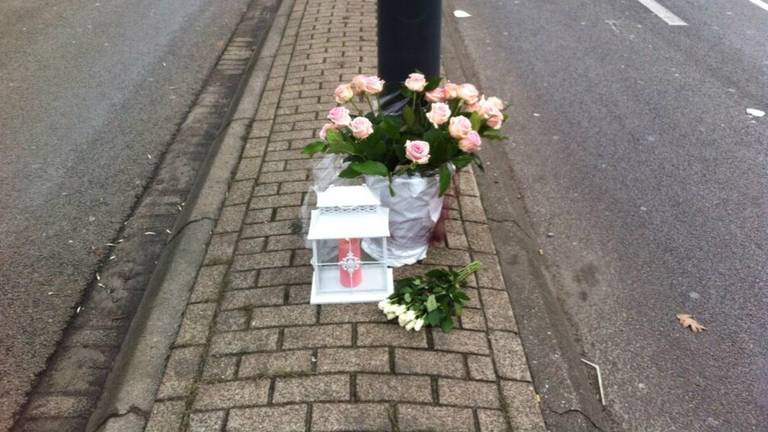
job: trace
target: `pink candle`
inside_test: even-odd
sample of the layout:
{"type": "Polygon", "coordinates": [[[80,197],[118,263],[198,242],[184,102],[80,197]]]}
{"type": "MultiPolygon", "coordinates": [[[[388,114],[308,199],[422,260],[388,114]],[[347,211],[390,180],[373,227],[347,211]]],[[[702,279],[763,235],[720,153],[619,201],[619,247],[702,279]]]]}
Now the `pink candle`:
{"type": "Polygon", "coordinates": [[[354,238],[352,239],[343,239],[339,240],[338,253],[339,262],[340,278],[341,285],[348,288],[353,288],[359,286],[362,280],[362,271],[360,261],[361,256],[360,239],[354,238]]]}

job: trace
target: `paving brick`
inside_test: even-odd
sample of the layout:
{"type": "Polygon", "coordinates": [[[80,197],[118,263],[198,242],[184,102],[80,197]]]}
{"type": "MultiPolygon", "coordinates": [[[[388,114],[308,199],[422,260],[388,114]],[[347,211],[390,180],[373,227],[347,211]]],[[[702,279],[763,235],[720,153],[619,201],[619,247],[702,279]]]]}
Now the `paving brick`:
{"type": "Polygon", "coordinates": [[[479,285],[486,288],[494,288],[504,290],[505,286],[497,256],[488,254],[473,253],[473,258],[481,262],[482,264],[482,269],[476,273],[479,285]]]}
{"type": "Polygon", "coordinates": [[[266,288],[246,289],[225,292],[221,305],[222,310],[227,310],[251,307],[275,305],[279,305],[283,304],[285,295],[285,287],[270,287],[266,288]]]}
{"type": "Polygon", "coordinates": [[[228,192],[225,204],[229,206],[237,204],[244,204],[249,201],[255,182],[254,180],[245,180],[243,181],[237,181],[232,183],[228,192]]]}
{"type": "Polygon", "coordinates": [[[429,377],[412,375],[368,374],[358,374],[356,381],[356,393],[359,400],[368,401],[422,402],[427,403],[433,402],[432,397],[431,381],[429,377]]]}
{"type": "Polygon", "coordinates": [[[242,358],[239,370],[239,377],[268,376],[281,376],[307,373],[311,372],[312,366],[312,352],[308,350],[300,351],[288,351],[269,353],[259,353],[246,355],[242,358]]]}
{"type": "Polygon", "coordinates": [[[190,414],[189,425],[188,432],[219,432],[223,430],[225,422],[225,416],[226,412],[222,410],[216,411],[195,412],[190,414]]]}
{"type": "Polygon", "coordinates": [[[299,284],[306,284],[311,283],[312,277],[312,266],[293,266],[295,267],[283,268],[271,268],[261,270],[258,281],[258,286],[267,286],[299,284]]]}
{"type": "Polygon", "coordinates": [[[258,197],[274,195],[278,194],[278,189],[281,184],[275,183],[269,183],[265,184],[261,184],[255,187],[253,190],[252,196],[255,197],[252,199],[258,199],[258,197]]]}
{"type": "Polygon", "coordinates": [[[232,271],[241,271],[275,267],[288,266],[290,265],[291,251],[278,251],[276,252],[268,252],[246,255],[239,255],[235,256],[232,266],[232,271]]]}
{"type": "Polygon", "coordinates": [[[311,430],[320,432],[351,431],[359,432],[372,431],[392,431],[389,407],[385,404],[359,403],[352,404],[348,403],[313,403],[311,430]]]}
{"type": "Polygon", "coordinates": [[[250,238],[248,239],[240,239],[237,244],[236,254],[240,255],[251,254],[255,254],[263,251],[266,244],[266,238],[250,238]]]}
{"type": "Polygon", "coordinates": [[[471,262],[470,256],[468,252],[462,250],[442,248],[441,246],[436,248],[430,248],[424,263],[442,266],[465,266],[471,262]]]}
{"type": "Polygon", "coordinates": [[[302,159],[306,159],[310,158],[300,150],[285,150],[283,151],[268,151],[265,157],[265,160],[270,161],[281,160],[302,159]]]}
{"type": "Polygon", "coordinates": [[[486,216],[480,198],[476,197],[461,195],[459,199],[461,207],[461,212],[464,220],[476,222],[486,222],[486,216]]]}
{"type": "Polygon", "coordinates": [[[402,404],[398,406],[398,423],[400,431],[405,432],[417,432],[429,431],[452,432],[475,432],[474,416],[471,408],[442,407],[402,404]]]}
{"type": "Polygon", "coordinates": [[[489,381],[496,381],[496,375],[493,362],[490,356],[471,355],[467,355],[467,361],[469,372],[469,377],[476,380],[489,381]]]}
{"type": "Polygon", "coordinates": [[[305,241],[303,236],[298,234],[290,234],[288,235],[278,235],[269,237],[267,246],[267,250],[273,251],[278,250],[294,249],[298,249],[305,248],[305,241]]]}
{"type": "Polygon", "coordinates": [[[216,234],[212,236],[211,241],[208,247],[205,260],[204,265],[212,265],[228,263],[230,262],[233,255],[237,240],[237,233],[228,233],[226,234],[216,234]]]}
{"type": "Polygon", "coordinates": [[[526,359],[520,339],[516,334],[509,332],[494,331],[489,334],[492,346],[493,354],[499,373],[502,378],[511,379],[522,381],[531,381],[530,375],[526,359]]]}
{"type": "Polygon", "coordinates": [[[467,222],[466,221],[465,226],[467,236],[471,249],[477,251],[491,253],[495,253],[495,248],[490,230],[486,224],[467,222]]]}
{"type": "Polygon", "coordinates": [[[203,381],[223,381],[232,380],[236,377],[238,370],[238,356],[211,356],[206,360],[202,375],[203,381]]]}
{"type": "Polygon", "coordinates": [[[276,221],[283,220],[292,220],[301,218],[302,208],[298,206],[292,207],[282,207],[275,209],[275,214],[274,218],[276,221]]]}
{"type": "Polygon", "coordinates": [[[309,303],[310,299],[311,285],[294,285],[289,287],[288,286],[289,293],[288,304],[300,304],[309,303]]]}
{"type": "Polygon", "coordinates": [[[444,333],[438,330],[433,329],[432,334],[435,348],[440,350],[480,354],[489,354],[487,335],[483,332],[464,330],[459,330],[455,329],[449,333],[444,333]]]}
{"type": "Polygon", "coordinates": [[[291,194],[286,194],[266,196],[254,197],[250,203],[250,209],[256,209],[291,206],[300,206],[302,203],[303,193],[293,193],[291,194]]]}
{"type": "Polygon", "coordinates": [[[227,423],[227,432],[293,432],[304,431],[308,410],[307,405],[294,405],[274,407],[260,407],[237,409],[231,410],[227,423]]]}
{"type": "Polygon", "coordinates": [[[273,399],[273,403],[303,402],[310,401],[348,401],[350,398],[350,379],[349,375],[323,375],[300,377],[279,377],[275,379],[273,399]]]}
{"type": "Polygon", "coordinates": [[[467,167],[459,176],[459,189],[460,195],[471,196],[479,196],[479,191],[473,171],[471,167],[467,167]]]}
{"type": "Polygon", "coordinates": [[[185,345],[204,344],[206,343],[209,331],[216,309],[216,303],[199,303],[188,305],[184,315],[175,345],[185,345]]]}
{"type": "Polygon", "coordinates": [[[309,181],[299,181],[295,182],[285,182],[280,184],[280,193],[288,193],[305,192],[309,192],[313,185],[313,182],[309,181]]]}
{"type": "Polygon", "coordinates": [[[227,290],[234,290],[251,288],[255,286],[256,278],[258,274],[258,271],[247,271],[243,272],[232,272],[228,274],[227,278],[225,285],[227,290]]]}
{"type": "Polygon", "coordinates": [[[190,297],[190,303],[213,301],[217,299],[219,295],[227,269],[227,265],[219,265],[217,266],[210,266],[202,267],[199,272],[190,297]]]}
{"type": "Polygon", "coordinates": [[[312,255],[312,251],[308,249],[298,249],[294,250],[293,249],[292,265],[297,266],[306,264],[311,263],[312,255]]]}
{"type": "Polygon", "coordinates": [[[167,401],[165,402],[155,402],[152,408],[150,416],[145,429],[146,432],[161,432],[174,431],[179,429],[182,423],[185,411],[185,401],[167,401]]]}
{"type": "Polygon", "coordinates": [[[514,431],[533,432],[545,432],[546,430],[542,416],[540,407],[533,386],[529,383],[501,380],[501,387],[506,406],[506,411],[514,431]]]}
{"type": "Polygon", "coordinates": [[[238,205],[224,207],[222,210],[216,225],[215,231],[216,233],[231,232],[239,232],[242,225],[246,209],[246,204],[238,205]]]}
{"type": "Polygon", "coordinates": [[[259,174],[259,170],[261,163],[261,158],[246,158],[241,160],[235,177],[236,180],[255,179],[259,174]]]}
{"type": "Polygon", "coordinates": [[[267,209],[251,210],[247,210],[244,222],[246,224],[262,224],[271,221],[273,216],[274,209],[269,208],[267,209]]]}
{"type": "Polygon", "coordinates": [[[199,388],[193,404],[193,408],[198,409],[213,409],[228,408],[252,405],[263,405],[267,403],[268,393],[270,382],[268,379],[233,381],[221,383],[202,384],[199,388]]]}
{"type": "Polygon", "coordinates": [[[259,329],[257,330],[242,331],[221,333],[212,338],[211,349],[211,354],[230,354],[274,350],[277,348],[278,334],[278,329],[259,329]]]}
{"type": "Polygon", "coordinates": [[[348,324],[340,324],[336,325],[317,325],[305,327],[291,327],[285,328],[283,338],[283,349],[300,348],[351,346],[352,342],[352,326],[348,324]]]}
{"type": "Polygon", "coordinates": [[[517,326],[509,297],[506,291],[486,289],[480,289],[480,293],[486,316],[489,329],[517,331],[517,326]]]}
{"type": "Polygon", "coordinates": [[[391,346],[406,347],[427,348],[426,331],[412,332],[406,331],[395,323],[361,323],[357,325],[357,346],[391,346]]]}
{"type": "Polygon", "coordinates": [[[505,417],[503,411],[487,409],[478,409],[477,412],[480,428],[480,432],[510,432],[510,430],[505,417]]]}
{"type": "MultiPolygon", "coordinates": [[[[23,428],[18,429],[22,432],[80,432],[86,430],[86,427],[88,420],[87,418],[40,418],[30,419],[24,418],[23,428]]],[[[144,420],[141,420],[141,424],[143,424],[144,420]]]]}
{"type": "Polygon", "coordinates": [[[378,308],[376,304],[330,304],[326,305],[322,305],[320,313],[320,322],[324,323],[347,322],[387,322],[386,317],[378,308]]]}
{"type": "Polygon", "coordinates": [[[469,244],[467,238],[463,232],[456,232],[446,231],[446,241],[449,248],[454,249],[458,249],[465,250],[469,248],[469,244]]]}
{"type": "Polygon", "coordinates": [[[46,395],[32,398],[28,408],[27,415],[30,417],[75,417],[88,415],[92,407],[91,401],[88,397],[82,396],[46,395]]]}
{"type": "Polygon", "coordinates": [[[284,161],[266,161],[268,162],[263,162],[261,168],[261,172],[277,172],[285,170],[286,162],[284,161]]]}
{"type": "Polygon", "coordinates": [[[441,404],[491,408],[500,408],[498,387],[496,383],[462,380],[443,378],[438,378],[438,392],[441,404]]]}
{"type": "Polygon", "coordinates": [[[217,331],[222,332],[244,330],[249,327],[250,315],[248,311],[244,310],[229,310],[227,311],[221,311],[216,317],[215,327],[217,331]]]}
{"type": "Polygon", "coordinates": [[[245,147],[243,151],[243,157],[248,158],[259,158],[263,156],[266,148],[267,142],[265,138],[256,138],[252,139],[247,139],[245,147]]]}
{"type": "Polygon", "coordinates": [[[275,222],[271,222],[251,224],[244,226],[242,236],[243,238],[256,237],[263,237],[282,234],[289,234],[301,232],[300,227],[296,227],[294,221],[279,221],[275,222]]]}
{"type": "Polygon", "coordinates": [[[487,327],[483,310],[467,308],[463,310],[461,318],[462,329],[472,330],[476,330],[485,331],[487,327]]]}
{"type": "Polygon", "coordinates": [[[277,183],[291,181],[302,181],[306,180],[308,174],[307,170],[293,170],[291,171],[276,172],[268,173],[264,173],[259,176],[258,181],[260,183],[277,183]]]}
{"type": "Polygon", "coordinates": [[[461,354],[411,349],[398,349],[395,349],[395,373],[437,375],[460,378],[464,378],[466,374],[461,354]]]}
{"type": "Polygon", "coordinates": [[[317,359],[318,363],[317,368],[318,372],[389,372],[390,368],[389,363],[389,353],[387,348],[383,347],[381,348],[326,348],[318,350],[318,354],[317,359]]]}
{"type": "Polygon", "coordinates": [[[303,325],[312,324],[316,322],[316,306],[312,305],[287,305],[285,306],[265,307],[255,308],[252,313],[251,326],[255,328],[263,327],[280,326],[303,325]]]}
{"type": "Polygon", "coordinates": [[[173,350],[170,355],[165,370],[157,395],[158,399],[166,399],[176,397],[183,397],[189,395],[194,385],[194,381],[200,368],[203,356],[203,346],[196,346],[194,347],[178,348],[173,350]]]}

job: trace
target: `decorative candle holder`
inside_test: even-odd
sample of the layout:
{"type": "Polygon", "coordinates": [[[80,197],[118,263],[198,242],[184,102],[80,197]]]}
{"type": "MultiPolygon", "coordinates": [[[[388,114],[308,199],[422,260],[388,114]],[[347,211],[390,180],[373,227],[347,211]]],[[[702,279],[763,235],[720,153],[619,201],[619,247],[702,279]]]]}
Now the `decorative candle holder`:
{"type": "Polygon", "coordinates": [[[386,255],[377,259],[364,252],[360,247],[361,241],[371,242],[379,246],[379,250],[386,251],[386,243],[389,236],[389,214],[387,208],[381,207],[379,199],[364,185],[360,186],[331,186],[326,191],[317,193],[317,208],[311,212],[311,218],[307,238],[311,241],[313,254],[312,263],[314,270],[310,302],[314,304],[379,302],[394,292],[392,271],[386,264],[387,259],[386,255]]]}

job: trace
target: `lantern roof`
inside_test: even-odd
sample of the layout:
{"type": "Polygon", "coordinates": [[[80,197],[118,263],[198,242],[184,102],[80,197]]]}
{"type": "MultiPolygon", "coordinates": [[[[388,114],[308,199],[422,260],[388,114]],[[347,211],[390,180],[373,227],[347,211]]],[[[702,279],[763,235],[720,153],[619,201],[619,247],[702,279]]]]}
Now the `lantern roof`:
{"type": "Polygon", "coordinates": [[[330,186],[324,191],[317,191],[317,207],[345,207],[368,206],[376,206],[380,205],[380,201],[366,185],[357,185],[355,186],[330,186]]]}
{"type": "Polygon", "coordinates": [[[326,191],[317,193],[318,209],[312,210],[309,230],[307,236],[309,240],[352,238],[372,238],[389,237],[389,209],[380,206],[380,201],[365,185],[360,186],[343,186],[329,187],[326,191]]]}

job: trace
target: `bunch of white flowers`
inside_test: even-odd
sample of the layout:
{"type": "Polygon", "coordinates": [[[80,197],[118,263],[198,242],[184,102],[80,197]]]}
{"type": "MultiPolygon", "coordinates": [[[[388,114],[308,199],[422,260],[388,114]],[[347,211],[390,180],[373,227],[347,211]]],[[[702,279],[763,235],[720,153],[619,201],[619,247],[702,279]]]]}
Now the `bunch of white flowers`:
{"type": "Polygon", "coordinates": [[[409,310],[405,305],[391,303],[389,299],[386,299],[379,302],[378,307],[386,316],[388,320],[394,319],[397,316],[399,325],[409,331],[411,330],[418,331],[423,327],[425,321],[421,318],[417,318],[416,314],[413,310],[409,310]]]}

